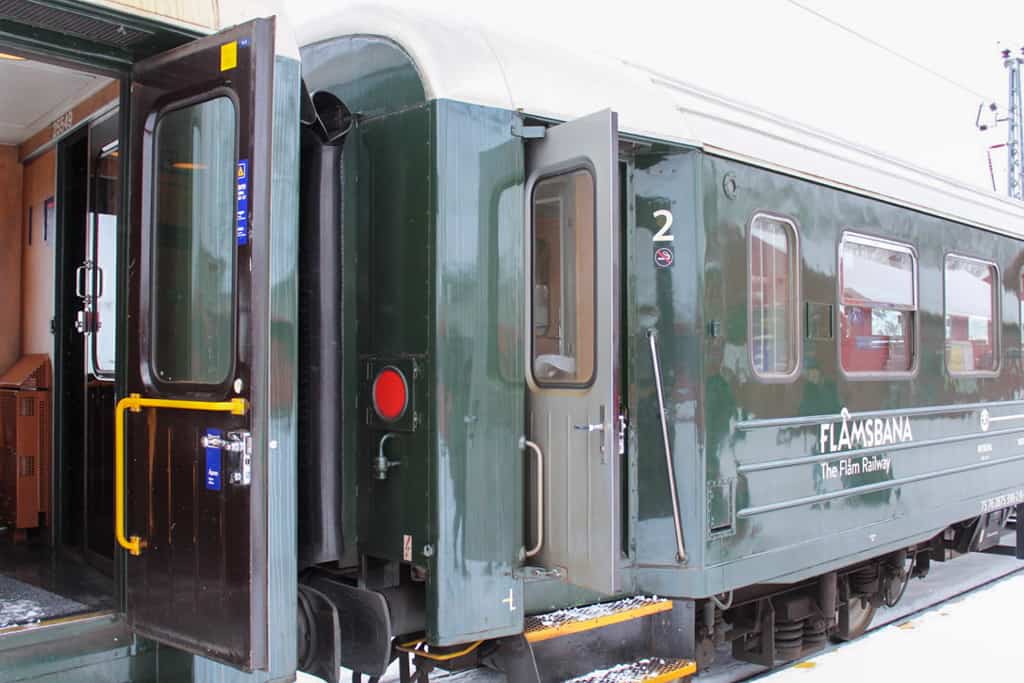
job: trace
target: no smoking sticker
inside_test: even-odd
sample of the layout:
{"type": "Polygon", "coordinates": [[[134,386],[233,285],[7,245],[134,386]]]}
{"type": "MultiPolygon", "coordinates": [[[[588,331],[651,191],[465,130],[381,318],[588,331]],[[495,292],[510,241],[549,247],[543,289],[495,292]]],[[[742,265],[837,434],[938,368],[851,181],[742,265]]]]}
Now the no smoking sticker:
{"type": "Polygon", "coordinates": [[[654,250],[654,263],[657,268],[670,268],[674,263],[674,253],[671,247],[659,247],[654,250]]]}

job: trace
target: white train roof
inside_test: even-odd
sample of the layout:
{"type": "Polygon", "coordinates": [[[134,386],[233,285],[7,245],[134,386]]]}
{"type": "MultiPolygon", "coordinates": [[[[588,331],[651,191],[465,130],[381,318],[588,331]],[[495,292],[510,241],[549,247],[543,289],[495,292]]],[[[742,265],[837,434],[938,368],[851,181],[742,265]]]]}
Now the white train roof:
{"type": "Polygon", "coordinates": [[[464,22],[449,13],[434,17],[417,9],[375,6],[335,7],[333,12],[296,24],[299,46],[347,35],[370,35],[390,38],[408,52],[418,69],[429,99],[449,99],[514,110],[565,121],[608,107],[618,111],[620,130],[629,134],[701,147],[711,153],[778,170],[959,221],[1024,238],[1024,204],[897,159],[814,128],[778,116],[637,65],[614,59],[580,54],[464,22]]]}

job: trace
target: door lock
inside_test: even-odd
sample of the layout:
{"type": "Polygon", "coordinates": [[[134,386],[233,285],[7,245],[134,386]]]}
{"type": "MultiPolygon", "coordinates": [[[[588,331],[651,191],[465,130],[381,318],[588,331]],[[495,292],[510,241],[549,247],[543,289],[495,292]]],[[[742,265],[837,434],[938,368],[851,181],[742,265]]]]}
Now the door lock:
{"type": "Polygon", "coordinates": [[[246,431],[232,431],[223,436],[205,434],[201,437],[200,441],[203,448],[215,448],[232,455],[230,483],[238,485],[247,486],[251,484],[252,448],[252,438],[250,433],[246,431]]]}

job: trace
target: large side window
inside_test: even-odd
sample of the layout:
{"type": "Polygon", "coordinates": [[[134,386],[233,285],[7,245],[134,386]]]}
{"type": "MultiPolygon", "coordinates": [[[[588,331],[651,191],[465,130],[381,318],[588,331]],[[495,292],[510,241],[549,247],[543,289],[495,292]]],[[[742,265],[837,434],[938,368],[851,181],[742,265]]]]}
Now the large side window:
{"type": "Polygon", "coordinates": [[[593,174],[588,170],[578,170],[541,180],[535,185],[532,199],[533,255],[532,274],[533,310],[532,351],[532,370],[537,383],[543,385],[587,385],[594,375],[596,349],[595,288],[595,191],[593,174]]]}
{"type": "Polygon", "coordinates": [[[996,283],[998,279],[995,264],[949,253],[945,261],[945,354],[947,370],[952,374],[958,374],[996,371],[998,363],[996,283]]]}
{"type": "Polygon", "coordinates": [[[790,220],[765,214],[758,214],[751,220],[749,235],[749,262],[750,266],[749,293],[749,334],[752,364],[756,374],[767,379],[791,376],[798,369],[799,360],[798,272],[797,235],[795,224],[790,220]]]}
{"type": "Polygon", "coordinates": [[[220,385],[232,371],[234,339],[235,277],[234,219],[235,215],[235,169],[237,114],[231,98],[218,97],[170,111],[159,118],[155,130],[152,277],[153,302],[152,365],[159,381],[220,385]]]}
{"type": "Polygon", "coordinates": [[[913,368],[916,354],[915,321],[918,306],[917,287],[917,263],[915,253],[911,246],[847,232],[843,237],[840,248],[840,353],[844,372],[851,374],[909,373],[913,368]]]}
{"type": "Polygon", "coordinates": [[[1019,338],[1022,347],[1024,347],[1024,270],[1022,270],[1018,279],[1018,286],[1019,330],[1020,334],[1019,338]]]}

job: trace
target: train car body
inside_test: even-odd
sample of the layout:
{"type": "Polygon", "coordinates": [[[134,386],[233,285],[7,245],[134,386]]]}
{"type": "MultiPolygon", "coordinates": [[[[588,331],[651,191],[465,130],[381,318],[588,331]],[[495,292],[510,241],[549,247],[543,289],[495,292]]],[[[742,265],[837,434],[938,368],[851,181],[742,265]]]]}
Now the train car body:
{"type": "MultiPolygon", "coordinates": [[[[518,680],[562,680],[635,654],[708,661],[715,646],[730,640],[736,657],[767,664],[856,633],[932,561],[989,545],[1024,496],[1021,352],[1024,208],[643,68],[561,52],[444,18],[374,8],[339,12],[297,25],[294,39],[281,22],[262,20],[201,37],[260,13],[255,7],[184,29],[177,19],[135,26],[128,7],[85,6],[74,13],[154,33],[148,53],[83,35],[75,53],[46,32],[68,7],[41,18],[14,2],[0,44],[30,55],[112,73],[121,83],[122,204],[119,209],[117,427],[116,552],[111,551],[116,605],[98,617],[0,633],[0,670],[15,680],[55,680],[73,670],[106,679],[289,680],[297,668],[335,679],[340,665],[377,677],[402,652],[422,667],[489,665],[518,680]],[[621,600],[652,629],[618,633],[575,661],[535,615],[621,600]],[[231,171],[192,185],[187,178],[215,167],[231,171]],[[228,236],[201,230],[223,218],[228,236]]],[[[57,256],[58,287],[74,290],[73,258],[57,256]]],[[[72,317],[74,296],[57,297],[57,330],[72,317]]],[[[58,408],[55,450],[71,448],[58,408]]],[[[76,343],[72,335],[54,349],[55,367],[76,343]]]]}

